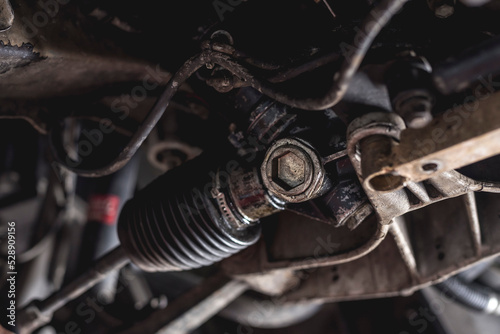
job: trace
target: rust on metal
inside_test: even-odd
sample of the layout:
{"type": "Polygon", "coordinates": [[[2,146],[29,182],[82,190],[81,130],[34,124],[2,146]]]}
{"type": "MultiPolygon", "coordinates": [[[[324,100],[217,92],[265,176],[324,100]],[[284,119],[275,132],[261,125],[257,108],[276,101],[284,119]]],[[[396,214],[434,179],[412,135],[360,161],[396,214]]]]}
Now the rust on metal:
{"type": "Polygon", "coordinates": [[[216,273],[206,279],[200,284],[174,300],[167,308],[155,311],[144,320],[121,332],[121,334],[152,333],[174,333],[178,334],[182,333],[186,334],[194,330],[200,325],[226,306],[248,289],[247,283],[232,279],[220,273],[216,273]]]}
{"type": "Polygon", "coordinates": [[[402,132],[399,145],[394,148],[392,155],[392,165],[382,170],[383,174],[397,174],[415,182],[423,181],[443,172],[453,170],[493,156],[500,153],[500,93],[496,93],[486,99],[453,108],[434,120],[430,125],[421,129],[408,129],[402,132]]]}
{"type": "Polygon", "coordinates": [[[388,116],[382,116],[378,113],[373,114],[371,123],[364,120],[353,121],[348,145],[350,158],[358,169],[365,189],[383,192],[390,192],[403,188],[409,182],[419,182],[427,180],[442,173],[456,169],[496,155],[500,153],[500,93],[496,93],[487,98],[453,108],[433,120],[428,126],[418,129],[406,129],[401,131],[399,138],[390,133],[391,129],[400,127],[395,122],[386,124],[388,116]],[[360,150],[361,158],[355,150],[360,150]],[[383,141],[382,137],[388,138],[383,141]]]}
{"type": "Polygon", "coordinates": [[[325,178],[325,173],[321,158],[318,154],[310,145],[303,141],[292,138],[287,138],[276,141],[267,152],[261,167],[261,173],[264,184],[273,195],[287,202],[294,203],[302,202],[318,196],[323,189],[325,178]]]}

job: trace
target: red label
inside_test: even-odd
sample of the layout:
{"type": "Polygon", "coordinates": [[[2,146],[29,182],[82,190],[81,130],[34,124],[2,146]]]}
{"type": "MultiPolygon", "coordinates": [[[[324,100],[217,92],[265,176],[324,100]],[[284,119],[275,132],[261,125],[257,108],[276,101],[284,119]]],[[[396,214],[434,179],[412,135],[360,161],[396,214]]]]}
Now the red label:
{"type": "Polygon", "coordinates": [[[115,195],[92,195],[89,200],[88,215],[88,220],[101,222],[107,225],[114,225],[117,219],[120,201],[119,197],[115,195]]]}

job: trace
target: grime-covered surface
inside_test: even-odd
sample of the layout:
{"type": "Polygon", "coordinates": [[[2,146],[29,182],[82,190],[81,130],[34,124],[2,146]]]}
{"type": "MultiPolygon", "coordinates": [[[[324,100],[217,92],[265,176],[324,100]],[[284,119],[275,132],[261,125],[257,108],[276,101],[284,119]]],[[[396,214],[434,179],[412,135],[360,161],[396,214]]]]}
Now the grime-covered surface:
{"type": "Polygon", "coordinates": [[[101,90],[104,96],[115,85],[132,87],[142,84],[144,80],[153,81],[163,84],[170,78],[158,68],[158,64],[130,56],[124,49],[124,42],[113,39],[113,35],[101,31],[70,2],[46,9],[23,0],[14,3],[16,17],[11,28],[0,33],[0,98],[24,98],[31,99],[81,95],[101,90]]]}
{"type": "Polygon", "coordinates": [[[3,31],[10,29],[12,25],[14,18],[14,13],[12,9],[12,7],[9,0],[0,0],[0,32],[3,31]]]}
{"type": "Polygon", "coordinates": [[[16,68],[23,67],[41,60],[40,54],[33,51],[33,45],[29,44],[23,44],[20,46],[8,44],[4,44],[4,42],[0,40],[0,76],[16,68]]]}
{"type": "MultiPolygon", "coordinates": [[[[226,143],[227,130],[245,136],[246,129],[261,140],[260,134],[270,134],[268,141],[251,145],[255,152],[265,152],[257,146],[292,136],[315,143],[323,141],[317,152],[326,152],[321,163],[338,161],[325,169],[332,187],[313,201],[288,206],[286,211],[262,221],[263,233],[259,242],[221,263],[225,278],[242,279],[258,292],[270,295],[285,293],[282,298],[293,303],[341,301],[413,293],[416,289],[444,279],[484,258],[500,254],[496,194],[473,194],[480,191],[498,191],[499,187],[485,179],[442,170],[390,192],[362,189],[363,180],[352,167],[353,155],[345,156],[345,129],[338,133],[334,127],[314,121],[313,111],[287,109],[271,98],[259,95],[259,105],[277,107],[275,113],[253,108],[236,108],[233,94],[210,85],[221,73],[230,82],[239,75],[221,71],[219,63],[206,62],[190,79],[189,97],[206,107],[210,122],[200,121],[199,131],[191,117],[194,113],[187,99],[177,96],[165,114],[178,113],[180,123],[186,123],[186,142],[228,156],[231,150],[218,141],[226,143]],[[279,121],[293,114],[278,130],[279,121]],[[481,214],[475,211],[477,195],[481,214]]],[[[56,1],[59,5],[47,8],[45,0],[22,0],[13,2],[16,18],[8,30],[0,32],[0,118],[24,118],[42,134],[50,133],[51,144],[71,140],[72,134],[90,142],[96,137],[83,138],[82,133],[96,133],[96,121],[107,120],[116,126],[117,132],[108,136],[98,135],[91,159],[98,161],[123,147],[127,138],[137,134],[137,125],[151,109],[159,92],[170,77],[165,69],[173,70],[205,47],[211,33],[198,16],[210,16],[200,8],[181,11],[175,6],[189,6],[194,0],[170,1],[175,10],[161,12],[149,6],[153,1],[136,2],[115,0],[56,1]],[[165,24],[172,17],[195,21],[196,34],[173,22],[168,29],[150,29],[165,24]],[[118,16],[127,7],[133,15],[118,16]],[[74,128],[72,123],[79,123],[83,130],[74,128]]],[[[281,73],[292,73],[296,64],[303,69],[308,67],[300,61],[319,52],[333,52],[331,47],[345,41],[352,42],[351,30],[376,1],[358,1],[356,11],[335,8],[341,20],[333,23],[329,14],[324,26],[316,12],[308,19],[305,8],[317,5],[300,1],[278,1],[274,4],[251,0],[231,9],[243,17],[242,21],[227,17],[213,27],[227,30],[236,53],[220,55],[241,63],[255,79],[274,83],[281,73]],[[289,15],[293,6],[299,7],[297,16],[289,15]],[[315,27],[313,33],[301,26],[315,27]],[[360,2],[370,3],[361,10],[360,2]]],[[[494,30],[471,23],[461,31],[459,20],[467,15],[467,22],[478,23],[467,14],[450,19],[451,25],[431,22],[426,2],[413,2],[417,11],[408,8],[400,14],[406,15],[389,30],[386,38],[376,41],[342,102],[328,111],[348,123],[357,115],[383,111],[388,115],[392,109],[383,76],[402,45],[428,56],[433,64],[478,40],[475,34],[467,37],[464,30],[476,30],[494,35],[494,30]],[[441,43],[452,31],[463,43],[441,43]],[[422,26],[421,20],[431,23],[422,26]]],[[[299,189],[314,175],[301,155],[285,151],[270,163],[271,180],[279,185],[278,194],[299,189]]],[[[284,91],[320,94],[331,80],[336,63],[323,70],[299,74],[296,84],[282,82],[284,91]],[[303,75],[314,84],[304,84],[303,75]]],[[[171,156],[158,154],[152,147],[183,140],[185,134],[164,117],[164,126],[157,126],[144,144],[149,160],[163,161],[171,156]]],[[[458,99],[450,97],[435,109],[446,111],[458,99]]],[[[241,91],[247,100],[259,91],[246,87],[241,91]]],[[[237,190],[245,200],[250,190],[244,182],[237,190]]],[[[184,152],[166,151],[175,159],[185,162],[184,152]]],[[[413,129],[414,138],[433,136],[432,128],[424,135],[413,129]]],[[[408,153],[415,153],[415,147],[399,139],[408,153]]],[[[499,120],[484,117],[486,125],[493,126],[499,120]]],[[[61,153],[68,157],[72,152],[67,146],[61,153]]],[[[261,166],[260,155],[256,154],[255,167],[261,166]]],[[[355,155],[367,152],[361,148],[355,155]]]]}

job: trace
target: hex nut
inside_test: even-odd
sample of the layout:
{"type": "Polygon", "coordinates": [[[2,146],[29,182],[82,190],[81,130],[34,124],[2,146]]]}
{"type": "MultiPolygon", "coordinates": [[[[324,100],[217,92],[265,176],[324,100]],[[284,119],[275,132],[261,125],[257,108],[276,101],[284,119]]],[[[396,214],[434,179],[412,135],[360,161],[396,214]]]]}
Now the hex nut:
{"type": "Polygon", "coordinates": [[[274,158],[272,162],[273,165],[272,180],[279,185],[284,189],[289,191],[299,186],[300,185],[304,184],[306,177],[306,161],[304,161],[304,157],[298,155],[297,152],[289,151],[282,155],[274,158]]]}
{"type": "Polygon", "coordinates": [[[430,9],[434,12],[435,16],[442,19],[450,17],[454,12],[455,10],[456,0],[427,0],[428,5],[430,9]]]}
{"type": "Polygon", "coordinates": [[[272,145],[267,152],[263,163],[261,167],[261,173],[264,184],[269,191],[275,196],[287,202],[295,203],[305,201],[317,196],[322,187],[325,176],[325,172],[318,153],[307,143],[301,140],[292,138],[288,138],[279,140],[272,145]]]}

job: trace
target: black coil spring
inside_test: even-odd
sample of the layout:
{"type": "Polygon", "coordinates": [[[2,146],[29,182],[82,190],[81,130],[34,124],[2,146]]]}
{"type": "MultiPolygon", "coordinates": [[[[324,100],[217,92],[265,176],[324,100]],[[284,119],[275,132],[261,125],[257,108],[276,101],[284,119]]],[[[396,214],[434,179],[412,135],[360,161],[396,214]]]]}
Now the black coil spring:
{"type": "Polygon", "coordinates": [[[209,178],[190,178],[199,186],[189,185],[187,190],[179,190],[187,186],[180,183],[182,175],[174,175],[180,173],[169,173],[158,179],[132,199],[125,204],[120,216],[118,228],[121,243],[133,262],[142,269],[148,271],[158,271],[187,270],[210,265],[238,252],[256,242],[260,234],[260,227],[256,225],[240,229],[236,228],[229,223],[212,197],[209,178]],[[176,193],[167,189],[179,189],[176,193]]]}

